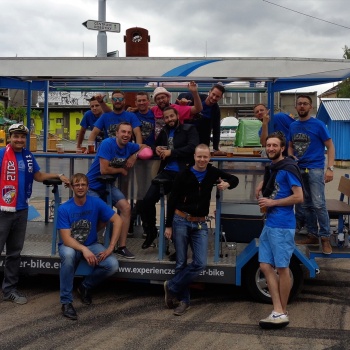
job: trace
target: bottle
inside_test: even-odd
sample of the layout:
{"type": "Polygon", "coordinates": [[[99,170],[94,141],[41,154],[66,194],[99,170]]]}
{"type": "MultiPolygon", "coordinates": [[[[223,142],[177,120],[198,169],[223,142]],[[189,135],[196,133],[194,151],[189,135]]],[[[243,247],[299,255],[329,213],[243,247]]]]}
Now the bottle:
{"type": "Polygon", "coordinates": [[[341,248],[344,246],[345,240],[344,234],[343,232],[339,232],[338,235],[338,247],[341,248]]]}

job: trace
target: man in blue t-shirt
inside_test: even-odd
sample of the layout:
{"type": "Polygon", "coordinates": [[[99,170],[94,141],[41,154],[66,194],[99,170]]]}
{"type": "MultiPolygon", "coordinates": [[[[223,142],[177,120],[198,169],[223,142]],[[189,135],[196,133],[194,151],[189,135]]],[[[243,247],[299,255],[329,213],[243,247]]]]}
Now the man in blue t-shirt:
{"type": "Polygon", "coordinates": [[[121,219],[117,213],[99,198],[92,197],[87,195],[89,185],[87,176],[78,172],[71,178],[71,187],[75,196],[70,199],[59,207],[58,214],[57,227],[60,231],[60,241],[58,247],[59,254],[61,259],[60,276],[60,299],[63,316],[73,320],[77,320],[77,314],[72,304],[73,300],[72,294],[75,271],[80,260],[84,260],[93,268],[90,274],[86,276],[78,288],[78,292],[84,304],[89,305],[92,303],[90,290],[99,284],[105,279],[111,276],[117,272],[119,266],[118,261],[112,253],[120,235],[122,223],[121,219]],[[109,246],[105,247],[98,242],[98,237],[97,233],[99,229],[106,225],[108,221],[112,223],[112,231],[109,246]]]}
{"type": "Polygon", "coordinates": [[[153,113],[149,108],[150,102],[148,92],[141,91],[136,94],[135,103],[137,109],[138,110],[134,112],[141,124],[140,129],[141,127],[142,143],[149,146],[153,146],[155,141],[155,117],[153,113]]]}
{"type": "MultiPolygon", "coordinates": [[[[274,132],[278,131],[282,132],[285,138],[286,138],[287,146],[284,151],[284,155],[288,154],[287,150],[289,141],[288,138],[290,125],[294,122],[294,118],[288,114],[280,112],[273,115],[272,124],[272,128],[270,132],[274,132]]],[[[265,105],[261,103],[255,105],[253,110],[255,117],[261,121],[262,125],[259,131],[260,141],[261,145],[265,147],[266,143],[266,138],[269,133],[269,126],[270,120],[269,111],[265,105]]]]}
{"type": "MultiPolygon", "coordinates": [[[[103,174],[113,175],[117,179],[120,174],[126,176],[129,168],[133,166],[137,158],[137,153],[146,146],[130,142],[132,134],[132,127],[130,123],[122,122],[116,127],[116,138],[108,138],[103,140],[87,174],[89,181],[89,190],[88,194],[94,196],[106,199],[106,185],[97,180],[97,177],[103,174]]],[[[133,259],[134,255],[126,248],[126,243],[130,220],[130,205],[124,195],[116,186],[112,186],[112,199],[113,205],[119,210],[123,222],[122,229],[119,241],[119,245],[115,252],[125,258],[133,259]]]]}
{"type": "Polygon", "coordinates": [[[325,184],[333,180],[333,170],[335,151],[331,137],[328,130],[323,122],[317,119],[311,117],[312,105],[312,99],[306,95],[298,95],[296,102],[296,109],[300,119],[291,124],[289,134],[289,145],[288,154],[295,158],[301,171],[306,192],[304,202],[302,206],[305,213],[307,227],[309,235],[306,239],[297,241],[296,244],[307,244],[318,245],[321,237],[322,252],[325,254],[332,254],[332,249],[330,242],[330,229],[329,216],[326,208],[325,189],[325,184]],[[324,172],[325,164],[325,146],[327,154],[327,168],[324,172]]]}
{"type": "MultiPolygon", "coordinates": [[[[90,106],[90,110],[85,113],[80,123],[81,128],[80,129],[77,140],[77,148],[80,148],[82,145],[86,131],[87,130],[88,130],[92,131],[95,123],[102,114],[103,112],[99,102],[97,100],[95,96],[93,96],[89,101],[90,106]]],[[[103,132],[101,132],[96,136],[95,143],[95,149],[97,150],[100,143],[103,140],[104,136],[103,132]]]]}
{"type": "Polygon", "coordinates": [[[266,140],[266,150],[267,156],[272,162],[265,170],[264,181],[259,184],[256,189],[256,195],[260,208],[266,212],[266,218],[265,225],[259,240],[259,257],[260,267],[266,278],[273,305],[273,311],[267,318],[260,320],[259,325],[263,328],[278,328],[286,326],[290,323],[286,308],[291,288],[291,281],[289,271],[289,265],[295,246],[294,239],[296,222],[293,210],[294,204],[303,202],[303,193],[301,175],[297,165],[292,159],[286,158],[282,155],[283,151],[286,146],[286,140],[282,134],[277,132],[269,135],[266,140]]]}
{"type": "Polygon", "coordinates": [[[28,214],[28,204],[32,191],[33,180],[40,182],[51,179],[59,179],[69,186],[69,179],[62,174],[41,173],[39,166],[32,153],[25,148],[27,137],[29,132],[28,128],[21,124],[14,124],[9,127],[10,144],[0,150],[0,223],[0,255],[6,243],[6,254],[4,268],[4,277],[2,285],[3,300],[13,302],[17,304],[23,304],[27,303],[27,298],[18,292],[17,288],[22,249],[24,244],[28,214]]]}
{"type": "MultiPolygon", "coordinates": [[[[130,112],[125,111],[125,93],[119,90],[115,90],[112,94],[113,111],[104,113],[102,115],[96,122],[92,131],[89,137],[88,141],[94,141],[99,132],[103,130],[106,138],[111,137],[115,137],[116,128],[119,123],[124,122],[129,122],[132,126],[133,132],[135,136],[136,143],[141,144],[142,142],[141,130],[140,129],[141,124],[135,114],[130,112]]],[[[106,105],[102,105],[103,109],[106,105]]]]}
{"type": "MultiPolygon", "coordinates": [[[[211,132],[212,136],[213,147],[214,151],[219,151],[220,137],[220,130],[221,114],[220,109],[218,102],[222,99],[225,92],[224,86],[220,84],[214,84],[207,95],[205,94],[200,94],[200,98],[202,103],[202,111],[199,113],[193,116],[193,120],[189,122],[194,124],[196,128],[199,135],[199,142],[205,144],[209,146],[210,144],[211,132]]],[[[176,103],[181,105],[185,102],[190,105],[194,104],[193,100],[193,95],[190,93],[181,93],[178,97],[176,103]]]]}

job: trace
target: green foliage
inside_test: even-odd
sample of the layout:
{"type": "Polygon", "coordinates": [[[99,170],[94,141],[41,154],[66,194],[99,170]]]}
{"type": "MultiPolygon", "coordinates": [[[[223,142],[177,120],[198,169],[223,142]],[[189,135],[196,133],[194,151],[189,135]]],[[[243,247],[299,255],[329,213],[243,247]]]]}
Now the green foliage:
{"type": "Polygon", "coordinates": [[[337,97],[342,98],[350,98],[350,78],[347,79],[341,82],[338,86],[337,97]]]}
{"type": "Polygon", "coordinates": [[[5,115],[5,108],[3,104],[1,102],[0,105],[0,118],[3,118],[5,115]]]}
{"type": "Polygon", "coordinates": [[[343,49],[344,51],[343,58],[346,59],[350,59],[350,49],[346,44],[343,49]]]}
{"type": "Polygon", "coordinates": [[[34,118],[39,116],[40,117],[42,113],[40,110],[32,109],[31,112],[31,117],[34,118]]]}
{"type": "MultiPolygon", "coordinates": [[[[338,86],[337,97],[342,98],[350,98],[350,78],[347,78],[347,79],[341,82],[338,86]]],[[[346,59],[350,59],[350,49],[346,44],[343,49],[344,51],[343,58],[346,59]]]]}
{"type": "Polygon", "coordinates": [[[20,122],[23,122],[24,118],[26,115],[26,108],[21,106],[16,108],[16,112],[15,114],[16,118],[15,119],[20,122]]]}
{"type": "Polygon", "coordinates": [[[16,112],[16,108],[12,106],[9,106],[5,111],[6,115],[9,119],[13,120],[17,119],[15,118],[16,112]]]}

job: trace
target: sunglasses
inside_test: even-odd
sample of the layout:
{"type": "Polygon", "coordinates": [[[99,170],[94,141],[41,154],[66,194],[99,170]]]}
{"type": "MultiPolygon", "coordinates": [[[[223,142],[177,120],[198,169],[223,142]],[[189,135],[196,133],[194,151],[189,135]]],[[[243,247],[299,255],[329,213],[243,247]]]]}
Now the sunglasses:
{"type": "Polygon", "coordinates": [[[114,102],[118,102],[116,101],[120,102],[124,101],[124,98],[122,97],[112,97],[112,99],[114,102]]]}

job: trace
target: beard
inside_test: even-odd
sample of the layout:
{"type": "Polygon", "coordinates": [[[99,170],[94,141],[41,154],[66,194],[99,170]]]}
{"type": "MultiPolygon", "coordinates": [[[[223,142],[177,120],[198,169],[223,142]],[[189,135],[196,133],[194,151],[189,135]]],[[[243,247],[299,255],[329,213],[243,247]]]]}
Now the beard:
{"type": "Polygon", "coordinates": [[[309,113],[308,111],[298,111],[298,114],[299,118],[303,118],[308,117],[309,113]]]}
{"type": "Polygon", "coordinates": [[[270,156],[270,155],[268,152],[267,155],[268,159],[273,160],[274,160],[278,159],[281,155],[282,152],[280,151],[282,150],[278,151],[274,154],[270,156]]]}

